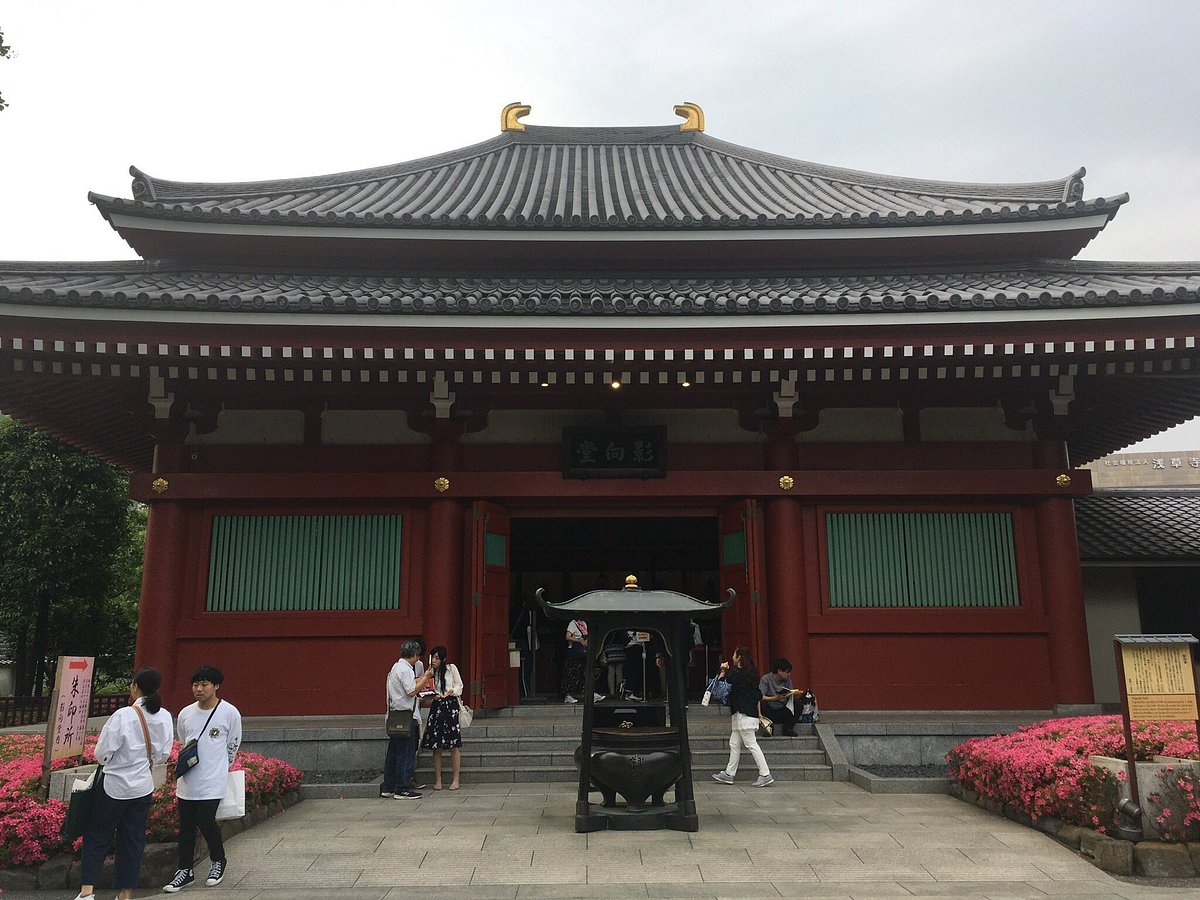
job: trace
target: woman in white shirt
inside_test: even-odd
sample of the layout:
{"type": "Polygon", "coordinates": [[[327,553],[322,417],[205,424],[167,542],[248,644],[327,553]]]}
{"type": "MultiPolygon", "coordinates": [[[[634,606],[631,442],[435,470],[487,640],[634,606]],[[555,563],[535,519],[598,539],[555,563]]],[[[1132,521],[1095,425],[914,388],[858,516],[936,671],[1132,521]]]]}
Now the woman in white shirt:
{"type": "Polygon", "coordinates": [[[457,667],[447,660],[447,650],[445,646],[437,646],[432,649],[430,656],[433,688],[438,693],[432,703],[421,744],[422,749],[432,749],[435,780],[434,790],[442,790],[442,749],[450,750],[452,762],[453,779],[449,789],[454,792],[460,789],[461,748],[462,744],[459,717],[459,700],[463,691],[463,683],[457,667]]]}
{"type": "Polygon", "coordinates": [[[154,788],[152,765],[166,762],[173,745],[172,715],[162,708],[159,694],[162,678],[157,669],[143,667],[135,673],[129,691],[130,705],[114,713],[104,725],[95,748],[95,756],[103,769],[91,816],[84,834],[81,855],[81,887],[76,900],[93,896],[103,861],[115,839],[116,852],[115,881],[118,900],[130,900],[138,883],[146,833],[146,824],[154,788]]]}

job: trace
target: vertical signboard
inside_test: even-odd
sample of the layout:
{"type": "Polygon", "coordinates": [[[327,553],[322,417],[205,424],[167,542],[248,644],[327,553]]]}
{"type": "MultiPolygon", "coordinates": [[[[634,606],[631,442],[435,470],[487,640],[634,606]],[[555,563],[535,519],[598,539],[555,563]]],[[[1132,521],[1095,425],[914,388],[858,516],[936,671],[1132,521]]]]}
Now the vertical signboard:
{"type": "Polygon", "coordinates": [[[1125,690],[1128,700],[1129,717],[1134,720],[1165,721],[1195,721],[1200,715],[1197,708],[1196,686],[1190,643],[1124,643],[1119,645],[1123,663],[1125,690]]]}
{"type": "Polygon", "coordinates": [[[57,663],[54,689],[47,724],[41,782],[43,793],[49,790],[51,765],[55,760],[83,755],[94,668],[94,658],[60,656],[57,663]]]}
{"type": "Polygon", "coordinates": [[[1136,807],[1141,807],[1133,753],[1132,721],[1195,721],[1197,726],[1197,736],[1200,741],[1200,721],[1193,649],[1199,642],[1192,634],[1129,634],[1114,636],[1114,648],[1122,708],[1126,748],[1127,773],[1131,799],[1136,807]]]}
{"type": "Polygon", "coordinates": [[[54,691],[46,735],[47,763],[63,758],[82,755],[91,696],[94,657],[64,657],[58,659],[54,691]]]}

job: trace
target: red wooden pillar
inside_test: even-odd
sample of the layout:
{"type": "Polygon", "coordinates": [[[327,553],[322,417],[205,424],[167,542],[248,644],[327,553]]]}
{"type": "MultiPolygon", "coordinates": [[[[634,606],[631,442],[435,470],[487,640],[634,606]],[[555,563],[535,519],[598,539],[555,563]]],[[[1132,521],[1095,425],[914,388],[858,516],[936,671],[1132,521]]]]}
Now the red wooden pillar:
{"type": "MultiPolygon", "coordinates": [[[[1091,704],[1094,699],[1086,619],[1073,502],[1070,498],[1051,498],[1040,501],[1036,514],[1037,537],[1044,603],[1049,625],[1048,644],[1050,669],[1056,704],[1091,704]]],[[[1045,468],[1067,470],[1067,449],[1049,425],[1040,430],[1043,438],[1036,449],[1036,460],[1045,468]]]]}
{"type": "MultiPolygon", "coordinates": [[[[768,594],[768,617],[771,652],[774,658],[785,657],[793,663],[793,681],[799,687],[808,687],[811,683],[807,613],[803,589],[803,539],[801,505],[797,498],[775,498],[767,502],[765,512],[768,594]]],[[[767,671],[772,660],[762,660],[759,665],[762,671],[767,671]]]]}
{"type": "Polygon", "coordinates": [[[159,500],[151,505],[148,516],[143,578],[139,604],[139,616],[135,652],[135,667],[153,666],[162,673],[164,703],[174,703],[177,710],[179,698],[190,696],[190,685],[183,685],[180,679],[190,677],[190,673],[177,673],[178,644],[177,640],[181,605],[188,601],[183,592],[184,573],[183,567],[187,554],[187,513],[183,504],[159,500]]]}
{"type": "MultiPolygon", "coordinates": [[[[767,587],[767,623],[770,651],[773,658],[786,657],[793,663],[793,681],[799,687],[811,686],[811,675],[807,613],[804,592],[802,507],[799,499],[790,495],[782,495],[766,501],[764,511],[767,587]]],[[[764,464],[769,469],[795,472],[798,466],[798,454],[792,427],[782,427],[764,447],[764,464]]],[[[768,672],[772,659],[758,661],[761,672],[768,672]]]]}
{"type": "MultiPolygon", "coordinates": [[[[462,502],[454,499],[438,499],[428,506],[424,546],[424,589],[413,614],[423,614],[423,635],[428,645],[444,644],[452,661],[457,659],[460,669],[465,659],[463,605],[465,601],[463,582],[464,572],[465,508],[462,502]]],[[[461,445],[455,441],[439,441],[431,446],[431,477],[447,477],[453,489],[454,474],[461,468],[461,445]]]]}
{"type": "Polygon", "coordinates": [[[1070,498],[1049,498],[1039,504],[1036,516],[1043,595],[1049,626],[1048,640],[1051,675],[1057,704],[1093,703],[1093,690],[1087,629],[1073,505],[1070,498]]]}

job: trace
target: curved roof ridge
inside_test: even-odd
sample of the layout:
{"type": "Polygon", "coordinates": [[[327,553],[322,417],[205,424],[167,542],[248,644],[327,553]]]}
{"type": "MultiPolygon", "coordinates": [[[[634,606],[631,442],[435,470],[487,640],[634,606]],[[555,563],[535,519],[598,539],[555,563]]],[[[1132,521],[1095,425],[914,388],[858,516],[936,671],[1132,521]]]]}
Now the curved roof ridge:
{"type": "Polygon", "coordinates": [[[755,149],[716,138],[701,132],[682,132],[675,126],[585,127],[529,125],[525,132],[508,132],[465,147],[397,163],[322,175],[256,181],[218,182],[177,181],[155,177],[131,165],[134,199],[163,200],[238,198],[282,192],[298,192],[353,186],[468,161],[492,153],[510,145],[627,145],[634,144],[673,145],[689,144],[751,163],[769,166],[795,175],[824,179],[842,184],[974,199],[1049,202],[1071,201],[1082,197],[1084,167],[1062,177],[1040,182],[956,182],[900,176],[817,163],[755,149]]]}
{"type": "Polygon", "coordinates": [[[161,200],[238,198],[267,193],[307,191],[350,186],[414,173],[480,157],[514,143],[515,132],[507,132],[478,143],[428,156],[392,164],[323,175],[256,181],[226,182],[187,182],[156,178],[131,165],[129,172],[133,179],[134,199],[161,200]]]}
{"type": "Polygon", "coordinates": [[[707,148],[754,163],[767,164],[812,177],[816,177],[851,185],[859,185],[918,193],[945,194],[983,199],[1010,199],[1003,195],[1003,191],[1011,191],[1011,200],[1036,199],[1045,202],[1057,202],[1069,199],[1072,184],[1078,183],[1082,194],[1082,178],[1087,169],[1081,167],[1065,177],[1039,182],[954,182],[890,175],[811,162],[755,149],[721,140],[702,133],[695,133],[696,143],[707,148]]]}

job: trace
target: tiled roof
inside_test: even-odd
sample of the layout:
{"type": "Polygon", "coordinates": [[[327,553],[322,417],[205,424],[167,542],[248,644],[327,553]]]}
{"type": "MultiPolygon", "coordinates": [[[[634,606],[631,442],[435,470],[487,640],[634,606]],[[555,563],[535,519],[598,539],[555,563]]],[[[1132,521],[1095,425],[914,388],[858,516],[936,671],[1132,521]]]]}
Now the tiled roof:
{"type": "Polygon", "coordinates": [[[299,312],[320,311],[372,314],[495,314],[577,316],[688,316],[787,313],[867,314],[885,312],[931,313],[954,310],[1012,310],[1194,304],[1200,294],[1200,263],[1107,263],[1044,261],[1032,266],[973,271],[771,277],[684,278],[520,278],[469,276],[442,277],[199,271],[146,262],[92,263],[0,263],[0,301],[43,305],[299,312]]]}
{"type": "Polygon", "coordinates": [[[1077,531],[1081,559],[1099,561],[1153,561],[1200,562],[1200,490],[1099,492],[1075,501],[1077,531]]]}
{"type": "Polygon", "coordinates": [[[1111,217],[1128,195],[1083,201],[1083,169],[1057,180],[1022,184],[953,183],[878,175],[795,160],[716,140],[702,132],[682,132],[675,126],[628,128],[570,128],[527,126],[526,131],[509,131],[487,141],[439,155],[395,165],[317,177],[226,184],[167,181],[133,169],[133,200],[89,195],[102,212],[197,221],[395,228],[573,229],[577,230],[835,228],[929,225],[968,222],[1033,221],[1105,213],[1111,217]]]}

